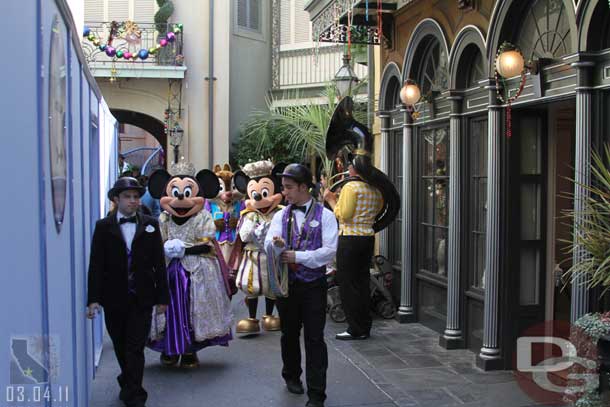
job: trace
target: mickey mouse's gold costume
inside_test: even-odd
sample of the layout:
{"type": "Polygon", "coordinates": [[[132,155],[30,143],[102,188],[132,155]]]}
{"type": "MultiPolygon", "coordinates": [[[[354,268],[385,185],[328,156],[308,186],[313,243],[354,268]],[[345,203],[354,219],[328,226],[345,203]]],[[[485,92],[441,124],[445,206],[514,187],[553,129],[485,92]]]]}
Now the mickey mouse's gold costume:
{"type": "Polygon", "coordinates": [[[275,296],[270,287],[270,269],[264,247],[264,242],[268,228],[275,213],[279,210],[282,199],[279,180],[276,174],[281,173],[285,165],[281,164],[274,166],[269,160],[246,164],[242,171],[238,171],[234,177],[236,188],[243,193],[247,193],[248,198],[245,202],[246,209],[242,211],[238,231],[239,238],[243,246],[237,268],[236,284],[239,289],[245,293],[249,311],[249,318],[238,321],[236,333],[255,333],[260,331],[259,321],[256,317],[259,296],[266,296],[266,313],[263,317],[263,329],[270,331],[280,330],[279,318],[272,315],[275,302],[275,296]]]}

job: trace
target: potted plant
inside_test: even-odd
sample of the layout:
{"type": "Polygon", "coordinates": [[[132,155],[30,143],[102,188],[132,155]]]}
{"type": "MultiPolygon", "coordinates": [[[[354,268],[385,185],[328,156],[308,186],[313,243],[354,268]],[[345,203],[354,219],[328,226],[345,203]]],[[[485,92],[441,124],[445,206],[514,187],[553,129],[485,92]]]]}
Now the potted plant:
{"type": "MultiPolygon", "coordinates": [[[[575,183],[590,194],[582,203],[582,207],[568,212],[569,218],[578,220],[577,224],[572,233],[573,244],[569,252],[584,250],[587,254],[584,259],[572,265],[566,273],[573,284],[584,284],[575,280],[584,277],[584,283],[589,288],[598,287],[602,288],[604,295],[610,288],[610,170],[607,165],[610,161],[610,146],[606,145],[603,155],[593,152],[591,169],[592,177],[592,185],[575,183]]],[[[597,343],[600,365],[600,377],[602,385],[600,389],[595,389],[596,394],[601,390],[606,392],[605,397],[610,397],[610,383],[608,383],[610,372],[610,313],[604,314],[588,314],[579,319],[575,324],[585,324],[584,330],[591,333],[590,337],[597,343]]],[[[584,399],[577,407],[592,406],[596,404],[584,404],[594,394],[590,392],[589,396],[585,392],[584,399]]]]}

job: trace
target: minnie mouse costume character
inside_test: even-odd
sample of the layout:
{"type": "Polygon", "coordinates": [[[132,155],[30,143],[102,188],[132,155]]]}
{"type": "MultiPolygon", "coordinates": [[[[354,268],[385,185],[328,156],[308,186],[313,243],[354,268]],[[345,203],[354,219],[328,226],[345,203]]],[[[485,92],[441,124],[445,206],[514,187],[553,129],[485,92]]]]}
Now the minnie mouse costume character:
{"type": "Polygon", "coordinates": [[[232,339],[231,328],[233,321],[230,300],[232,294],[227,267],[215,238],[216,228],[209,212],[204,209],[205,198],[212,198],[216,196],[219,188],[218,179],[212,171],[206,170],[199,171],[195,176],[195,167],[189,163],[182,162],[172,166],[171,175],[164,170],[158,170],[151,175],[149,182],[149,189],[152,196],[160,200],[160,204],[164,212],[160,215],[159,224],[164,243],[170,296],[165,333],[159,338],[151,338],[149,348],[161,352],[161,362],[165,365],[175,365],[179,360],[182,367],[198,367],[197,351],[207,346],[217,345],[228,346],[228,342],[232,339]]]}
{"type": "Polygon", "coordinates": [[[264,243],[267,231],[275,213],[281,209],[280,204],[283,198],[281,193],[280,180],[278,176],[283,170],[286,164],[279,164],[274,167],[271,161],[266,160],[247,164],[243,167],[243,171],[238,171],[234,177],[235,185],[240,192],[247,193],[248,198],[245,202],[246,209],[242,211],[238,231],[239,238],[243,246],[237,268],[236,284],[239,289],[245,293],[249,312],[249,318],[240,320],[237,325],[236,333],[255,333],[260,331],[259,321],[256,317],[259,296],[266,296],[266,312],[263,318],[263,329],[267,331],[276,331],[280,329],[280,318],[272,315],[275,302],[275,295],[270,285],[272,277],[270,273],[274,267],[269,267],[267,256],[264,247],[264,243]]]}
{"type": "Polygon", "coordinates": [[[219,243],[225,262],[229,263],[231,255],[235,247],[238,225],[241,211],[245,208],[244,199],[245,195],[236,188],[234,180],[234,174],[230,165],[227,162],[222,168],[219,164],[215,165],[213,171],[218,178],[220,188],[215,198],[206,200],[205,209],[210,212],[216,226],[216,241],[219,243]]]}

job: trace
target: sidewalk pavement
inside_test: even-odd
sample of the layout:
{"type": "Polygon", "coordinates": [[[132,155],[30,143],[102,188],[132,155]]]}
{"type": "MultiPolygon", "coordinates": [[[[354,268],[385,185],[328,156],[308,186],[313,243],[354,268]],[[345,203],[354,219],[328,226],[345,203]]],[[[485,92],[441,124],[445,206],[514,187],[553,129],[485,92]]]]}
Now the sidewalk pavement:
{"type": "MultiPolygon", "coordinates": [[[[511,371],[483,372],[474,366],[475,354],[466,350],[446,350],[438,346],[438,334],[419,324],[400,324],[393,320],[375,319],[372,335],[369,340],[347,342],[334,340],[334,334],[345,329],[345,325],[334,323],[328,318],[326,331],[329,359],[326,407],[380,407],[401,406],[434,407],[450,406],[479,407],[523,407],[536,405],[518,387],[511,371]]],[[[200,368],[192,370],[184,370],[177,367],[168,368],[160,365],[158,354],[147,349],[144,385],[149,394],[148,407],[178,406],[183,407],[225,406],[238,407],[279,406],[283,407],[304,406],[308,398],[287,393],[281,374],[280,332],[263,332],[256,336],[245,338],[235,337],[228,348],[218,347],[207,348],[199,352],[200,368]]],[[[123,407],[118,398],[116,378],[119,372],[110,341],[106,336],[102,359],[93,384],[90,407],[123,407]]],[[[245,317],[247,312],[242,297],[238,295],[233,301],[233,309],[237,320],[245,317]]],[[[263,313],[264,301],[260,301],[259,315],[263,313]]]]}

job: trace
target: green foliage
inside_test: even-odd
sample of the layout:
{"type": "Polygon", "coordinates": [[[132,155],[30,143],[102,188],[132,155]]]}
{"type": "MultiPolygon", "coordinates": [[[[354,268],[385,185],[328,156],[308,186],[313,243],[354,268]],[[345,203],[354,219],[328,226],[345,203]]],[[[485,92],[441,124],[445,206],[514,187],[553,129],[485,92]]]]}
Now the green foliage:
{"type": "Polygon", "coordinates": [[[260,138],[251,134],[247,134],[242,131],[240,135],[239,141],[236,145],[236,152],[234,159],[238,167],[241,167],[248,163],[264,159],[269,159],[275,163],[285,162],[283,163],[303,162],[305,157],[294,152],[289,147],[289,140],[287,136],[279,131],[271,122],[268,127],[260,127],[260,138]]]}
{"type": "MultiPolygon", "coordinates": [[[[267,98],[268,109],[264,111],[254,111],[243,125],[239,145],[237,146],[236,161],[241,165],[254,160],[265,158],[272,158],[274,162],[282,161],[279,157],[290,158],[289,162],[306,162],[313,156],[322,163],[323,169],[327,174],[331,173],[332,164],[326,157],[325,145],[327,128],[336,105],[337,94],[334,84],[328,84],[320,96],[327,101],[323,104],[309,103],[283,107],[274,107],[274,98],[267,98]]],[[[366,120],[366,111],[356,110],[354,114],[358,121],[366,120]]],[[[356,89],[366,85],[366,81],[361,81],[356,89]]],[[[294,98],[298,99],[299,95],[295,93],[294,98]]]]}
{"type": "Polygon", "coordinates": [[[174,11],[174,6],[171,0],[156,0],[159,7],[159,9],[155,15],[154,18],[155,23],[157,23],[156,28],[159,33],[163,36],[167,31],[167,23],[174,11]]]}
{"type": "Polygon", "coordinates": [[[573,240],[575,244],[569,250],[572,254],[577,250],[583,249],[587,254],[583,260],[573,265],[567,272],[573,279],[577,276],[583,275],[589,288],[599,286],[604,287],[604,292],[610,288],[610,171],[606,163],[610,163],[610,146],[606,146],[604,156],[594,152],[592,156],[593,163],[591,167],[593,185],[576,184],[589,192],[590,196],[583,202],[583,207],[580,211],[574,210],[567,212],[570,219],[582,219],[579,225],[573,232],[573,240]]]}
{"type": "Polygon", "coordinates": [[[601,314],[597,313],[591,314],[586,314],[580,318],[575,322],[575,326],[579,328],[584,333],[593,340],[594,343],[597,343],[600,338],[610,333],[610,313],[601,314]]]}
{"type": "MultiPolygon", "coordinates": [[[[588,355],[597,355],[597,344],[600,338],[606,335],[610,334],[610,312],[604,314],[594,313],[584,315],[573,324],[577,330],[577,334],[573,331],[571,340],[575,343],[579,356],[588,355]]],[[[566,395],[571,397],[578,396],[574,404],[575,407],[605,407],[598,390],[599,381],[595,380],[592,381],[584,380],[585,388],[582,394],[576,395],[566,391],[566,395]]]]}

